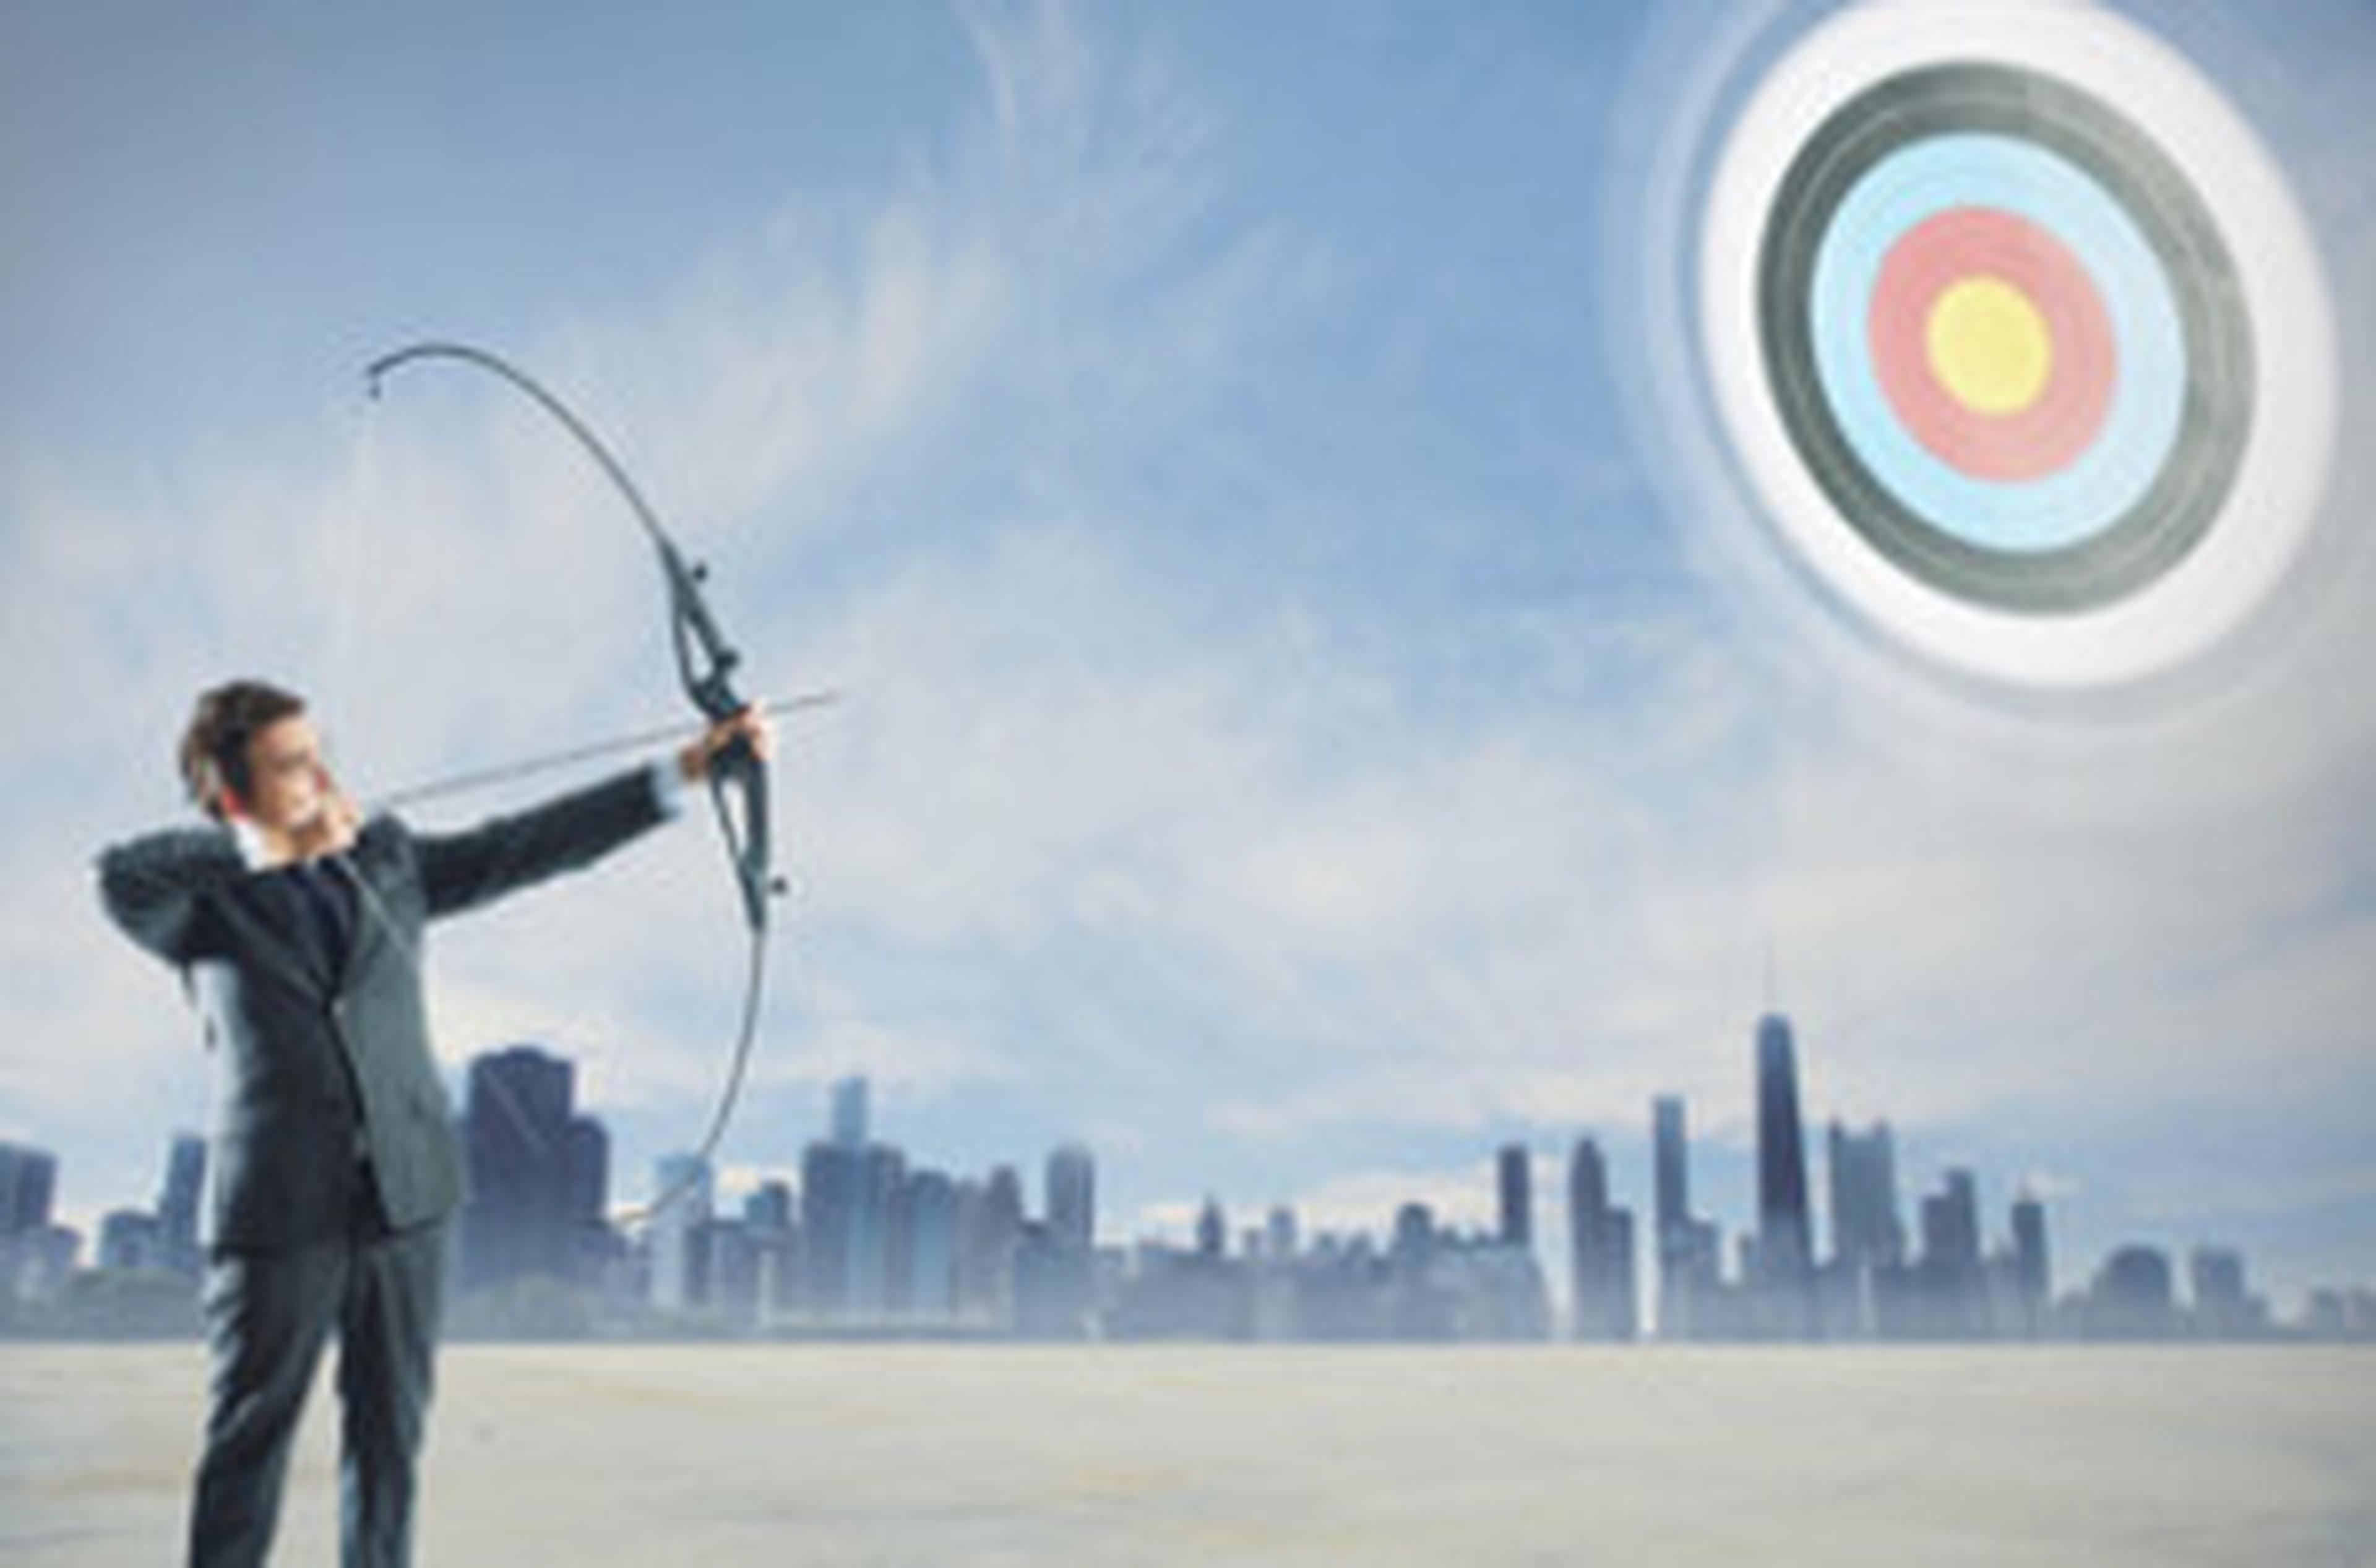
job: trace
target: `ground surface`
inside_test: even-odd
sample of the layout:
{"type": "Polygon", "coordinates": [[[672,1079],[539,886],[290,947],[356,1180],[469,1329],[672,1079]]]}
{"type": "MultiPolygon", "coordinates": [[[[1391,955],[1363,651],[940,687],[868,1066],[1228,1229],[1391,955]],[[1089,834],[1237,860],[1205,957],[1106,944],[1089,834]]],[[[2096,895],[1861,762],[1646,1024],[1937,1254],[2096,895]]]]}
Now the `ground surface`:
{"type": "MultiPolygon", "coordinates": [[[[1967,1564],[2376,1564],[2376,1353],[2287,1348],[2080,1349],[1385,1348],[467,1346],[446,1351],[428,1461],[418,1559],[423,1567],[757,1564],[1796,1564],[1948,1568],[1967,1564]]],[[[204,1369],[196,1347],[0,1346],[0,1562],[20,1568],[175,1562],[204,1369]]],[[[334,1399],[325,1384],[310,1408],[275,1561],[309,1566],[336,1561],[334,1399]]]]}

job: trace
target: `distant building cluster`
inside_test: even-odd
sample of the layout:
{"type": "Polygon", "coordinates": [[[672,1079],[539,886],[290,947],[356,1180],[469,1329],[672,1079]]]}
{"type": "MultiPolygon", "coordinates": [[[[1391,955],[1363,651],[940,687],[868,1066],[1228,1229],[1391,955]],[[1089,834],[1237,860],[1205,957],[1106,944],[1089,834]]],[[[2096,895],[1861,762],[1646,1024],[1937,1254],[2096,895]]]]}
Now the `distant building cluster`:
{"type": "Polygon", "coordinates": [[[1834,1121],[1826,1132],[1831,1248],[1819,1257],[1792,1028],[1782,1015],[1767,1015],[1755,1030],[1757,1224],[1739,1241],[1736,1268],[1726,1273],[1721,1231],[1692,1211],[1685,1103],[1678,1097],[1659,1097],[1652,1106],[1654,1245],[1661,1339],[1930,1339],[2039,1338],[2059,1327],[2053,1306],[2046,1210],[2026,1194],[2013,1204],[2007,1241],[1986,1249],[1976,1180],[1969,1170],[1950,1170],[1938,1192],[1919,1199],[1918,1237],[1910,1238],[1903,1222],[1893,1134],[1885,1122],[1859,1132],[1834,1121]]]}
{"type": "MultiPolygon", "coordinates": [[[[1607,1158],[1594,1138],[1578,1138],[1566,1158],[1565,1236],[1537,1233],[1531,1150],[1515,1144],[1495,1151],[1493,1227],[1462,1231],[1418,1202],[1401,1206],[1385,1235],[1304,1233],[1286,1206],[1234,1235],[1218,1199],[1206,1197],[1188,1243],[1098,1244],[1096,1160],[1078,1144],[1050,1152],[1036,1217],[1012,1165],[965,1177],[930,1168],[873,1135],[865,1078],[833,1085],[826,1129],[802,1152],[797,1179],[765,1179],[732,1215],[719,1211],[715,1171],[690,1155],[657,1163],[657,1208],[624,1227],[612,1218],[609,1134],[576,1105],[570,1061],[526,1044],[470,1063],[458,1123],[470,1193],[452,1229],[450,1323],[459,1334],[556,1336],[654,1334],[908,1335],[1059,1339],[1392,1340],[1814,1340],[2376,1337],[2376,1291],[2319,1290],[2299,1323],[2279,1330],[2236,1251],[2196,1248],[2181,1283],[2168,1253],[2144,1245],[2116,1249],[2080,1289],[2055,1297],[2045,1204],[2023,1193],[1996,1237],[1987,1234],[1973,1172],[1951,1169],[1906,1221],[1890,1126],[1826,1128],[1828,1247],[1819,1246],[1792,1026],[1776,1013],[1755,1028],[1756,1221],[1734,1240],[1693,1209],[1686,1103],[1671,1095],[1651,1102],[1652,1213],[1645,1235],[1612,1196],[1607,1158]],[[1564,1262],[1565,1322],[1555,1314],[1543,1257],[1564,1262]]],[[[53,1220],[58,1162],[48,1152],[0,1142],[0,1331],[186,1332],[193,1324],[206,1145],[186,1134],[173,1138],[157,1206],[105,1215],[92,1268],[77,1269],[83,1238],[53,1220]]]]}
{"type": "Polygon", "coordinates": [[[1523,1151],[1515,1149],[1521,1172],[1498,1229],[1466,1233],[1443,1225],[1423,1203],[1403,1204],[1383,1247],[1365,1233],[1345,1238],[1324,1232],[1302,1247],[1293,1210],[1274,1207],[1263,1226],[1247,1229],[1231,1253],[1226,1215],[1218,1201],[1207,1197],[1200,1212],[1193,1247],[1150,1242],[1107,1252],[1098,1325],[1108,1337],[1123,1339],[1360,1340],[1497,1340],[1546,1338],[1553,1326],[1546,1285],[1527,1227],[1523,1151]]]}
{"type": "Polygon", "coordinates": [[[1021,1179],[1013,1166],[1000,1165],[981,1177],[961,1177],[911,1162],[903,1151],[871,1135],[868,1081],[854,1077],[833,1086],[829,1134],[806,1146],[798,1189],[778,1179],[762,1182],[733,1218],[715,1213],[709,1171],[683,1158],[661,1162],[657,1187],[687,1194],[655,1215],[626,1259],[630,1289],[661,1314],[697,1316],[725,1326],[833,1333],[892,1332],[1078,1337],[1088,1324],[1095,1256],[1095,1167],[1086,1148],[1060,1146],[1045,1161],[1046,1211],[1037,1219],[1026,1214],[1021,1179]]]}
{"type": "Polygon", "coordinates": [[[208,1153],[204,1139],[180,1133],[170,1143],[162,1187],[154,1208],[111,1210],[101,1218],[93,1268],[77,1269],[84,1237],[53,1218],[59,1164],[53,1153],[0,1142],[0,1332],[56,1331],[130,1336],[177,1335],[192,1332],[197,1324],[196,1293],[199,1272],[198,1215],[208,1153]]]}

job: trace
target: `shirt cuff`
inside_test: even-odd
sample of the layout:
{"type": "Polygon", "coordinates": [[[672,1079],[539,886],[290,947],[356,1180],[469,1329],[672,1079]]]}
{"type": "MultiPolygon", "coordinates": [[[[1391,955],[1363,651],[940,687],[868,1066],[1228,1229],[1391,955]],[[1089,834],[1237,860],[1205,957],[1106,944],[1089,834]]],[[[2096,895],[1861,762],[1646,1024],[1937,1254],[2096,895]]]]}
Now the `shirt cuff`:
{"type": "Polygon", "coordinates": [[[674,818],[683,811],[686,785],[676,759],[671,755],[650,764],[648,774],[655,805],[662,818],[674,818]]]}

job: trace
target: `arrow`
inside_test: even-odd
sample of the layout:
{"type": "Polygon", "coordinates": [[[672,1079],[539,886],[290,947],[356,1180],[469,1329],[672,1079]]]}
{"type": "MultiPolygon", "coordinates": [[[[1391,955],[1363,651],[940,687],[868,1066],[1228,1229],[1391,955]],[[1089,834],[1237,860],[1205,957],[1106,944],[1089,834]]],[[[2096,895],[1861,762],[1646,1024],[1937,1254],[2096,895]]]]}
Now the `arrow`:
{"type": "MultiPolygon", "coordinates": [[[[579,745],[564,750],[408,785],[375,796],[371,806],[376,812],[434,799],[469,792],[599,758],[647,749],[673,741],[689,740],[702,732],[702,727],[678,724],[579,745]]],[[[839,693],[827,689],[760,704],[763,713],[775,717],[832,706],[839,700],[839,693]]]]}

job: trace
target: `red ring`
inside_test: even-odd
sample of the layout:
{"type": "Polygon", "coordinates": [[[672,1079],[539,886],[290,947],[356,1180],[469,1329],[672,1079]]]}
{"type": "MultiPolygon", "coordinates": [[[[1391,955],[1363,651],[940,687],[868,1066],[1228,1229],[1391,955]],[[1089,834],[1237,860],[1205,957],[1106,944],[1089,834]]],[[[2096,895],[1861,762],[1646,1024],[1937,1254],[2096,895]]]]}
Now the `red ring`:
{"type": "Polygon", "coordinates": [[[1975,478],[2002,481],[2036,480],[2065,467],[2096,439],[2108,414],[2117,374],[2117,351],[2109,315],[2091,278],[2067,246],[2037,224],[2002,209],[1967,207],[1942,210],[1908,230],[1890,249],[1880,269],[1868,320],[1870,348],[1878,378],[1890,405],[1911,435],[1941,460],[1975,478]],[[2025,293],[2042,315],[2053,355],[2046,385],[2029,406],[1998,416],[1973,409],[1939,383],[1930,362],[1926,334],[1930,315],[1943,290],[1975,277],[1996,278],[2025,293]]]}

